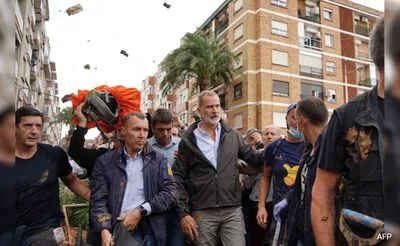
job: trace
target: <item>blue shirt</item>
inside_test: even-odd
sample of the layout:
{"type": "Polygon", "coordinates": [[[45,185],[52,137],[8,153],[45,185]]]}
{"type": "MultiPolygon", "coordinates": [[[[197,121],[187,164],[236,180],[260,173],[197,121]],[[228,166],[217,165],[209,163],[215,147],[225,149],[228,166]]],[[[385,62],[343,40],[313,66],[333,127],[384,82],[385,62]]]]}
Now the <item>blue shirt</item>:
{"type": "Polygon", "coordinates": [[[197,144],[197,145],[202,152],[205,156],[211,163],[214,167],[217,170],[217,166],[218,150],[221,132],[221,126],[219,122],[215,130],[216,137],[215,138],[215,142],[213,141],[211,137],[207,132],[200,128],[200,125],[204,122],[199,122],[196,129],[194,130],[194,134],[196,138],[197,144]]]}
{"type": "Polygon", "coordinates": [[[272,167],[273,183],[273,204],[280,202],[287,193],[289,191],[294,187],[294,185],[299,167],[300,159],[301,159],[300,150],[304,147],[304,142],[296,143],[291,143],[284,139],[280,139],[271,143],[267,148],[265,152],[264,161],[264,165],[272,167]],[[278,142],[282,141],[280,145],[278,147],[278,142]],[[275,156],[273,153],[275,149],[275,156]]]}
{"type": "Polygon", "coordinates": [[[164,155],[167,158],[168,162],[168,167],[171,168],[175,160],[174,156],[174,152],[178,150],[180,140],[182,140],[178,137],[172,136],[171,142],[165,147],[161,147],[153,136],[149,139],[147,141],[155,151],[160,153],[164,155]]]}
{"type": "Polygon", "coordinates": [[[121,209],[120,216],[122,218],[128,213],[132,210],[143,204],[143,206],[146,210],[149,215],[151,212],[151,207],[149,203],[145,202],[144,192],[143,169],[143,161],[141,151],[131,158],[124,147],[124,152],[126,159],[126,164],[127,182],[125,192],[121,209]]]}

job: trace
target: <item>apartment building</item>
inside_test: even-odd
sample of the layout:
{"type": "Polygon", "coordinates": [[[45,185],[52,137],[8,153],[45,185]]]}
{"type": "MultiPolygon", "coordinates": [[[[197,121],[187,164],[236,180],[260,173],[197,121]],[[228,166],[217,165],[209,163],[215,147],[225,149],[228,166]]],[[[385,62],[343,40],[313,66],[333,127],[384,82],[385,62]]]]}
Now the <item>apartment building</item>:
{"type": "Polygon", "coordinates": [[[142,81],[141,96],[141,110],[144,112],[153,113],[155,109],[160,108],[166,108],[178,114],[180,119],[184,124],[188,124],[190,119],[191,110],[189,110],[189,106],[190,84],[188,80],[183,84],[177,88],[168,92],[167,95],[163,96],[162,91],[160,87],[161,81],[163,80],[165,72],[162,71],[161,66],[159,66],[157,71],[154,76],[150,76],[142,81]]]}
{"type": "Polygon", "coordinates": [[[58,84],[57,83],[56,63],[50,60],[50,43],[46,31],[46,21],[50,20],[49,11],[49,5],[48,0],[17,0],[15,3],[15,63],[14,67],[15,89],[15,104],[17,108],[23,105],[31,105],[44,113],[44,121],[42,138],[42,142],[54,144],[59,144],[61,137],[61,125],[54,124],[50,124],[55,115],[59,110],[58,84]]]}
{"type": "MultiPolygon", "coordinates": [[[[285,117],[287,106],[307,96],[315,96],[324,100],[330,112],[357,95],[371,89],[377,82],[377,73],[368,51],[369,35],[379,17],[383,16],[383,12],[345,0],[269,0],[265,1],[253,0],[226,0],[198,29],[208,35],[218,35],[220,46],[228,46],[240,59],[236,65],[242,72],[243,76],[237,76],[230,86],[220,86],[213,89],[220,95],[221,105],[227,113],[229,124],[243,134],[250,127],[262,128],[272,123],[286,129],[285,117]]],[[[185,114],[187,122],[192,122],[191,114],[197,107],[197,95],[186,94],[187,102],[185,114]]],[[[180,90],[175,90],[176,102],[180,101],[180,90]]],[[[190,82],[184,86],[190,92],[190,82]]]]}

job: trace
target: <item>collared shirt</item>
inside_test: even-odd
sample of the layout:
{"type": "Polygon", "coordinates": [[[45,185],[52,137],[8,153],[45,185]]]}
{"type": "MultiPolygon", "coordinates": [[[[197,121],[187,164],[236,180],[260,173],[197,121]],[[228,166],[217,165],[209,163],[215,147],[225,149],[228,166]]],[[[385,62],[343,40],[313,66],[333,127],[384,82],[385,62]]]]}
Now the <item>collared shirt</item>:
{"type": "Polygon", "coordinates": [[[216,137],[215,138],[215,142],[213,141],[211,137],[207,132],[200,128],[200,126],[202,122],[199,122],[196,129],[194,130],[194,134],[196,138],[197,144],[197,145],[202,152],[215,168],[216,169],[217,169],[217,165],[218,151],[219,144],[221,131],[221,126],[219,122],[215,130],[216,137]]]}
{"type": "Polygon", "coordinates": [[[144,191],[143,168],[143,158],[141,154],[141,151],[131,158],[124,147],[124,152],[126,159],[126,164],[127,182],[124,196],[120,214],[120,217],[124,217],[127,213],[134,209],[143,204],[143,206],[150,215],[151,212],[151,207],[148,202],[144,203],[145,202],[144,191]]]}
{"type": "Polygon", "coordinates": [[[165,147],[160,146],[154,137],[154,136],[147,140],[147,141],[151,146],[154,150],[162,154],[167,158],[168,162],[168,167],[171,168],[175,160],[174,156],[174,152],[178,150],[180,140],[182,140],[178,137],[172,136],[171,142],[165,147]]]}

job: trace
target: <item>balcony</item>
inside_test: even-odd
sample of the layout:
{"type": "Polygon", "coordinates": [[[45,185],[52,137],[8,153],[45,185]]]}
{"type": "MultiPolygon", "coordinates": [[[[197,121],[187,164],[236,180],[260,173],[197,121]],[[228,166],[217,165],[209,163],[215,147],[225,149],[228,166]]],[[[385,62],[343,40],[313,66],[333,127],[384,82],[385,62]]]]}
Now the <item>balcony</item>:
{"type": "Polygon", "coordinates": [[[56,70],[56,63],[54,62],[50,62],[51,70],[53,72],[57,71],[56,70]]]}
{"type": "Polygon", "coordinates": [[[149,93],[147,99],[150,100],[154,100],[156,96],[154,93],[149,93]]]}
{"type": "Polygon", "coordinates": [[[15,4],[15,15],[17,22],[18,29],[21,35],[22,35],[24,26],[22,14],[20,9],[18,1],[15,4]]]}
{"type": "Polygon", "coordinates": [[[369,30],[367,26],[365,25],[355,24],[355,33],[358,34],[365,36],[367,36],[368,38],[369,34],[369,30]]]}
{"type": "Polygon", "coordinates": [[[220,25],[218,29],[216,31],[216,35],[218,35],[225,30],[226,30],[229,24],[229,21],[227,20],[223,21],[225,22],[220,23],[220,25]]]}
{"type": "Polygon", "coordinates": [[[33,35],[33,42],[32,49],[36,51],[38,51],[41,43],[40,33],[39,30],[36,30],[33,35]]]}
{"type": "Polygon", "coordinates": [[[319,38],[307,37],[299,37],[300,47],[317,50],[321,50],[322,45],[321,44],[321,40],[319,38]]]}
{"type": "Polygon", "coordinates": [[[316,78],[322,79],[323,77],[323,73],[322,69],[314,67],[302,65],[299,66],[300,71],[300,75],[305,76],[316,78]]]}
{"type": "Polygon", "coordinates": [[[30,79],[34,81],[36,80],[37,74],[37,66],[31,66],[30,71],[30,79]]]}
{"type": "Polygon", "coordinates": [[[36,19],[37,22],[42,22],[43,20],[43,15],[44,15],[43,11],[43,7],[42,0],[35,0],[34,5],[34,7],[36,19]]]}
{"type": "Polygon", "coordinates": [[[47,83],[46,87],[47,87],[50,88],[48,87],[53,88],[54,87],[55,81],[50,79],[45,80],[47,81],[47,83]]]}
{"type": "Polygon", "coordinates": [[[177,97],[177,96],[173,94],[169,94],[168,96],[167,94],[167,101],[172,102],[176,101],[177,97]]]}
{"type": "Polygon", "coordinates": [[[366,78],[365,79],[361,79],[358,81],[358,85],[360,86],[371,87],[375,86],[377,84],[377,80],[376,79],[366,78]]]}
{"type": "Polygon", "coordinates": [[[314,22],[319,23],[321,22],[320,14],[319,13],[315,13],[303,11],[302,12],[299,8],[298,12],[298,16],[299,18],[314,22]]]}
{"type": "Polygon", "coordinates": [[[219,46],[221,47],[225,46],[228,42],[228,36],[226,35],[224,35],[220,37],[218,43],[219,46]]]}
{"type": "Polygon", "coordinates": [[[370,54],[368,50],[357,50],[356,55],[357,58],[362,59],[370,60],[371,58],[370,59],[370,54]]]}
{"type": "Polygon", "coordinates": [[[155,76],[152,76],[148,77],[148,83],[151,87],[152,86],[156,84],[156,77],[155,76]]]}

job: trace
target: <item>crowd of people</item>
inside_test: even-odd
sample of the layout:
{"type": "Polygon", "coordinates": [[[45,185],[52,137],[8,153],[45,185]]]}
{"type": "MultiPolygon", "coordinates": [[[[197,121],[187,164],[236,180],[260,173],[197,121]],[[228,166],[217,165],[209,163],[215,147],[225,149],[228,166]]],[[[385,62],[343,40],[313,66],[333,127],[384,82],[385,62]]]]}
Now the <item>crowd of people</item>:
{"type": "MultiPolygon", "coordinates": [[[[288,107],[286,114],[287,132],[275,125],[269,125],[262,129],[249,128],[244,136],[231,127],[220,107],[220,98],[215,92],[206,90],[199,93],[196,121],[188,127],[180,121],[176,114],[164,108],[158,108],[151,116],[136,111],[124,117],[122,130],[108,136],[113,142],[91,148],[84,148],[88,119],[82,111],[83,103],[76,108],[75,115],[79,121],[71,137],[68,154],[61,148],[38,142],[43,124],[43,114],[36,109],[24,106],[15,111],[4,111],[0,118],[0,134],[4,124],[15,124],[16,222],[15,240],[17,245],[61,245],[66,242],[55,237],[55,231],[62,223],[59,193],[59,179],[74,193],[90,203],[89,216],[90,217],[87,243],[91,245],[157,245],[161,246],[206,245],[252,246],[265,245],[349,245],[356,240],[365,245],[380,245],[384,243],[373,236],[384,228],[372,227],[367,223],[345,217],[344,208],[360,214],[371,221],[383,222],[385,206],[383,177],[384,141],[384,20],[380,19],[371,35],[370,44],[371,57],[378,70],[379,82],[372,90],[356,97],[334,111],[330,119],[328,109],[322,100],[316,97],[307,97],[288,107]],[[68,155],[80,166],[87,170],[90,186],[75,177],[68,160],[68,155]]],[[[9,233],[8,238],[0,236],[0,240],[12,240],[9,233]]]]}

